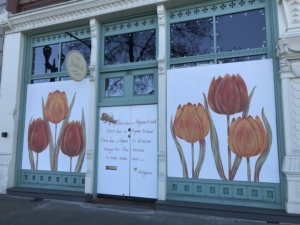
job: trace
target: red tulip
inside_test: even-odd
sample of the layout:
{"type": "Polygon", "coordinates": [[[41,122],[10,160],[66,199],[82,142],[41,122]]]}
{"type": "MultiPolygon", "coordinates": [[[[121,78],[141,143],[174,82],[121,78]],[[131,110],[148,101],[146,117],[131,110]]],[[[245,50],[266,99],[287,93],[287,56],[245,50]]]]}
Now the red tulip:
{"type": "Polygon", "coordinates": [[[232,115],[236,113],[244,111],[247,106],[248,102],[248,94],[247,87],[243,79],[239,74],[230,76],[229,74],[226,74],[223,79],[220,75],[216,81],[214,76],[212,80],[209,88],[208,95],[208,103],[211,109],[215,112],[219,114],[232,115]]]}
{"type": "Polygon", "coordinates": [[[83,150],[84,144],[84,139],[82,127],[80,122],[78,121],[73,121],[71,122],[67,122],[64,127],[60,139],[59,143],[62,153],[70,157],[78,156],[83,150]]]}
{"type": "Polygon", "coordinates": [[[49,143],[50,137],[50,133],[47,121],[41,118],[39,118],[35,120],[35,119],[29,124],[28,135],[28,148],[33,151],[37,153],[40,153],[46,149],[49,143]]]}

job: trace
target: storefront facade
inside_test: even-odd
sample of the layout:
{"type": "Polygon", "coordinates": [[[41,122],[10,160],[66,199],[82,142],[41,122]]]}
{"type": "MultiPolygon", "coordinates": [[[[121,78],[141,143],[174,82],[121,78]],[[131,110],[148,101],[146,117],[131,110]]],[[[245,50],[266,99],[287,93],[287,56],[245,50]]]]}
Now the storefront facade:
{"type": "Polygon", "coordinates": [[[297,99],[300,53],[299,39],[300,31],[300,1],[244,0],[191,1],[186,2],[158,0],[144,1],[77,1],[76,0],[11,15],[6,9],[1,15],[1,26],[6,31],[5,38],[0,104],[1,126],[0,151],[0,192],[6,193],[7,188],[21,188],[74,191],[93,196],[115,196],[156,200],[174,200],[255,207],[270,209],[283,209],[290,213],[300,213],[299,172],[299,153],[297,133],[297,99]],[[87,74],[84,80],[74,81],[68,76],[67,67],[83,68],[83,64],[68,64],[69,53],[74,50],[81,52],[87,67],[87,74]]]}

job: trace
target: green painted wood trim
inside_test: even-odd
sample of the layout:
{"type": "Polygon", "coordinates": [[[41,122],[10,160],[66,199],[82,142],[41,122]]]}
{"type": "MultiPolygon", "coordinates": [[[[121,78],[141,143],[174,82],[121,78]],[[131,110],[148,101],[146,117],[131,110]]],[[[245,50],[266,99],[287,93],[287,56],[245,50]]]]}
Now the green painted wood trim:
{"type": "MultiPolygon", "coordinates": [[[[22,76],[21,87],[20,96],[21,94],[20,101],[19,115],[18,130],[17,143],[16,156],[15,169],[14,186],[17,187],[19,186],[20,176],[21,178],[21,173],[23,146],[24,131],[25,123],[26,99],[27,101],[26,95],[27,97],[27,84],[29,83],[30,71],[28,74],[28,69],[30,62],[31,57],[23,57],[22,76]]],[[[23,52],[30,52],[31,47],[30,42],[30,38],[26,35],[24,35],[24,48],[23,52]]]]}
{"type": "Polygon", "coordinates": [[[198,179],[178,178],[168,177],[167,184],[168,199],[185,201],[195,199],[191,201],[199,202],[203,202],[220,204],[241,205],[245,205],[255,207],[272,208],[281,209],[281,202],[280,183],[251,182],[239,181],[208,180],[210,179],[198,179]]]}
{"type": "Polygon", "coordinates": [[[74,41],[75,39],[64,33],[68,32],[72,34],[80,39],[83,39],[90,38],[90,28],[87,26],[82,26],[80,27],[72,28],[68,29],[60,30],[52,32],[35,35],[34,34],[31,38],[32,47],[42,46],[47,45],[61,43],[70,41],[74,41]]]}
{"type": "Polygon", "coordinates": [[[85,173],[81,173],[71,172],[73,173],[65,172],[44,171],[38,170],[21,170],[21,174],[20,187],[31,187],[40,188],[57,189],[75,191],[75,190],[79,191],[83,191],[85,186],[85,173]]]}
{"type": "Polygon", "coordinates": [[[283,107],[282,98],[282,94],[281,81],[278,72],[280,69],[279,60],[276,55],[276,49],[275,49],[279,36],[278,25],[278,20],[277,9],[278,5],[277,1],[267,0],[266,11],[266,24],[269,29],[267,30],[268,38],[269,54],[268,52],[269,57],[273,59],[274,81],[275,98],[277,131],[277,139],[279,163],[279,167],[280,181],[281,189],[282,209],[285,209],[286,194],[286,184],[287,186],[285,174],[281,170],[283,161],[285,153],[284,127],[284,117],[282,109],[283,107]],[[275,20],[277,23],[274,23],[275,20]]]}

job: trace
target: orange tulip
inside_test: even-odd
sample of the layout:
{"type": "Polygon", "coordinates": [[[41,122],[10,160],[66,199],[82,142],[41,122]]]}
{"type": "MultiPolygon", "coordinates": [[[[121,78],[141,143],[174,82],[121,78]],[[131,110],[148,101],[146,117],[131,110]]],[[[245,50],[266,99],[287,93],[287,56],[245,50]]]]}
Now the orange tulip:
{"type": "Polygon", "coordinates": [[[70,157],[78,156],[83,150],[84,144],[84,139],[82,127],[80,122],[78,121],[73,121],[71,122],[67,122],[64,127],[62,133],[59,144],[61,149],[62,153],[70,157]]]}
{"type": "Polygon", "coordinates": [[[33,151],[37,153],[40,153],[46,149],[49,143],[50,137],[50,133],[47,121],[41,118],[39,118],[35,120],[35,119],[29,124],[28,135],[28,148],[33,151]]]}
{"type": "Polygon", "coordinates": [[[267,133],[259,117],[257,115],[254,121],[251,115],[246,118],[241,118],[240,116],[237,120],[233,119],[231,125],[229,129],[228,144],[231,151],[237,155],[244,157],[249,157],[258,155],[262,153],[266,148],[268,144],[268,138],[267,133]]]}
{"type": "Polygon", "coordinates": [[[226,74],[223,79],[220,75],[216,80],[214,76],[209,87],[208,96],[208,103],[211,109],[215,112],[219,114],[232,115],[236,113],[244,111],[248,103],[248,94],[247,87],[243,79],[239,74],[230,76],[229,74],[226,74]]]}
{"type": "Polygon", "coordinates": [[[55,124],[57,124],[66,118],[68,113],[68,101],[65,92],[61,92],[57,90],[54,93],[50,92],[47,99],[44,111],[45,116],[46,120],[55,124]]]}
{"type": "Polygon", "coordinates": [[[203,140],[208,134],[210,129],[210,123],[208,115],[206,111],[202,105],[198,103],[197,107],[195,103],[193,106],[190,102],[188,104],[181,107],[181,105],[178,106],[174,121],[174,132],[176,136],[190,143],[194,143],[197,141],[203,140]]]}

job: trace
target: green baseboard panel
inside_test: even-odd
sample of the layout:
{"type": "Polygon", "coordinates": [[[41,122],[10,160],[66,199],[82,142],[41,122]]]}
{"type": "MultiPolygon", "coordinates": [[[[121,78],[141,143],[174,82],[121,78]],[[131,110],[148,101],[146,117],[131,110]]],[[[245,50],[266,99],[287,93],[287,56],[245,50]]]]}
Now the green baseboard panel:
{"type": "Polygon", "coordinates": [[[243,206],[276,209],[282,209],[280,188],[280,184],[274,183],[253,182],[235,181],[212,180],[204,179],[169,178],[168,179],[168,190],[167,199],[170,200],[186,201],[219,204],[243,206]]]}
{"type": "Polygon", "coordinates": [[[80,191],[84,192],[85,184],[85,173],[65,172],[50,171],[30,170],[21,170],[21,177],[20,182],[18,186],[20,187],[37,188],[54,189],[61,190],[80,191]]]}

